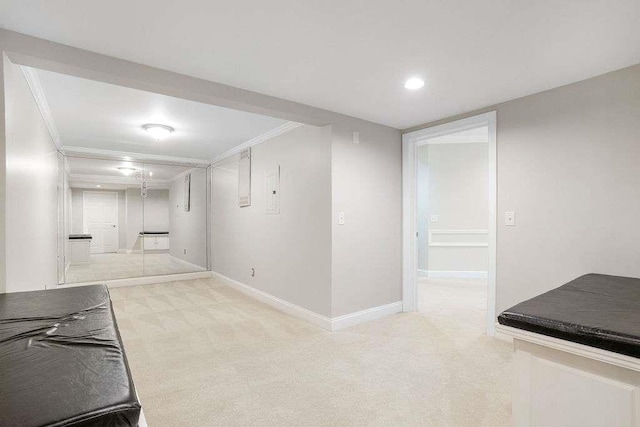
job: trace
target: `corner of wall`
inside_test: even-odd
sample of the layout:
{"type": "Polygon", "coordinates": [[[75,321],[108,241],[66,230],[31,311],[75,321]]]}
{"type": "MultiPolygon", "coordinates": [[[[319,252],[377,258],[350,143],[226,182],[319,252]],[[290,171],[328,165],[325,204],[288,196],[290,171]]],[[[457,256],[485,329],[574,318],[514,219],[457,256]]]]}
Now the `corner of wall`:
{"type": "Polygon", "coordinates": [[[6,293],[6,235],[5,231],[6,225],[6,114],[5,107],[6,103],[5,94],[5,69],[8,65],[9,61],[4,52],[0,51],[0,293],[6,293]]]}

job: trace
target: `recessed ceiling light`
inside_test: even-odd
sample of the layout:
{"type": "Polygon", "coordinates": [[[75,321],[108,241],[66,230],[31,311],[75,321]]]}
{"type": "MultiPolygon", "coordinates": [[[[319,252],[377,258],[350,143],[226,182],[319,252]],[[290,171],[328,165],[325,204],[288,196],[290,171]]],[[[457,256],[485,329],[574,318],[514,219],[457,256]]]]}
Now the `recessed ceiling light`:
{"type": "Polygon", "coordinates": [[[132,174],[137,170],[136,168],[128,167],[118,167],[117,169],[122,173],[127,176],[131,175],[132,174]]]}
{"type": "Polygon", "coordinates": [[[101,185],[96,185],[96,188],[101,188],[101,185]]]}
{"type": "Polygon", "coordinates": [[[421,79],[417,77],[412,77],[407,80],[404,85],[405,88],[411,90],[416,90],[422,88],[425,84],[424,80],[421,79]]]}
{"type": "Polygon", "coordinates": [[[164,139],[171,134],[174,130],[174,128],[165,125],[157,124],[146,124],[142,126],[151,136],[158,140],[164,139]]]}

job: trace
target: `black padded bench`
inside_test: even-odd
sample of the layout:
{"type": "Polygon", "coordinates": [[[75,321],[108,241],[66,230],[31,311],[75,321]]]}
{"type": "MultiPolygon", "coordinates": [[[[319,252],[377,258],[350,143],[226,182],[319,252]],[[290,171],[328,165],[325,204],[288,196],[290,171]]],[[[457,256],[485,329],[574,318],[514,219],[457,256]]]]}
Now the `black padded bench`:
{"type": "Polygon", "coordinates": [[[137,426],[141,411],[114,316],[107,288],[104,284],[55,290],[0,294],[0,426],[137,426]]]}
{"type": "Polygon", "coordinates": [[[634,357],[640,357],[640,279],[598,274],[587,274],[553,290],[521,303],[501,313],[498,318],[500,324],[537,333],[634,357]]]}

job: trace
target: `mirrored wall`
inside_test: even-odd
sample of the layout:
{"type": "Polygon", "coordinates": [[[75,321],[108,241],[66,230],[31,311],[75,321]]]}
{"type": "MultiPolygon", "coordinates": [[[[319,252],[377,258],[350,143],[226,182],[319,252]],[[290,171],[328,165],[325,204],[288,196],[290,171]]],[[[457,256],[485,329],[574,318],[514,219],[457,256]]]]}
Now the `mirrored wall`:
{"type": "Polygon", "coordinates": [[[83,157],[64,156],[63,194],[60,198],[64,245],[59,245],[61,273],[60,283],[88,283],[129,278],[205,271],[209,269],[208,240],[209,170],[205,167],[109,160],[83,157]]]}

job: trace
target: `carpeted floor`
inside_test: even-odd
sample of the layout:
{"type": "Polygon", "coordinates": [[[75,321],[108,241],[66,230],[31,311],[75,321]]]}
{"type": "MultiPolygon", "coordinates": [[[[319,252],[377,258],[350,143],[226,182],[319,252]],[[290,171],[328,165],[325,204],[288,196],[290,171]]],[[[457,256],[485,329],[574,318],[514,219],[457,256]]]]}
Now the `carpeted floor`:
{"type": "Polygon", "coordinates": [[[510,344],[483,336],[483,308],[469,295],[478,290],[464,283],[428,282],[420,280],[421,313],[400,314],[332,333],[285,315],[249,298],[213,279],[207,279],[111,289],[111,295],[134,379],[150,426],[263,425],[368,425],[505,426],[510,424],[509,392],[511,361],[510,344]],[[447,286],[460,294],[457,298],[445,290],[447,286]]]}

